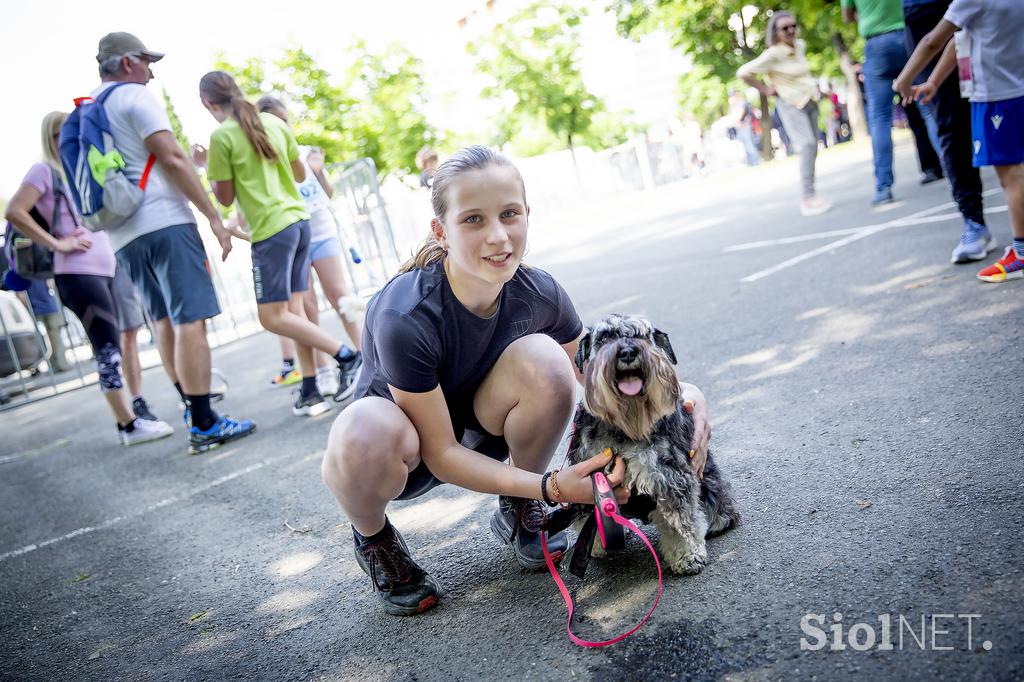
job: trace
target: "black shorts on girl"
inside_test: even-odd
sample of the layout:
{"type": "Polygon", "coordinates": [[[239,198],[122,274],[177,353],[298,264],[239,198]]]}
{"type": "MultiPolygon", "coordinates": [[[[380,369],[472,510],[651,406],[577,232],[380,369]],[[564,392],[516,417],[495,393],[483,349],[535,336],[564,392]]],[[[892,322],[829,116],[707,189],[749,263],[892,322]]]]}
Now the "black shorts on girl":
{"type": "MultiPolygon", "coordinates": [[[[445,396],[456,438],[464,445],[500,461],[508,457],[508,447],[503,438],[486,433],[477,420],[472,405],[477,391],[506,348],[520,337],[543,333],[559,344],[568,344],[582,336],[583,325],[566,292],[549,274],[540,269],[521,266],[502,289],[496,312],[488,318],[479,317],[460,304],[448,283],[442,262],[437,263],[396,276],[368,303],[362,342],[364,364],[355,397],[375,396],[393,400],[389,386],[412,393],[428,392],[440,385],[445,396]]],[[[411,475],[400,499],[415,497],[439,483],[422,462],[411,475]]]]}
{"type": "Polygon", "coordinates": [[[289,301],[292,293],[305,291],[308,287],[309,265],[308,255],[310,243],[310,226],[308,220],[301,220],[266,239],[252,244],[253,279],[257,304],[289,301]]]}

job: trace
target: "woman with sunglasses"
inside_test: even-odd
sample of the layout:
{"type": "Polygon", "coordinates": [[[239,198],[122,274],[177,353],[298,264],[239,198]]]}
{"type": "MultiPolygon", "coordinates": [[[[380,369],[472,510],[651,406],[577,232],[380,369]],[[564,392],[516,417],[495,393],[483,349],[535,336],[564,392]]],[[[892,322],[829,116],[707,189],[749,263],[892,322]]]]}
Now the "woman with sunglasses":
{"type": "Polygon", "coordinates": [[[815,165],[819,139],[818,110],[819,90],[806,58],[804,41],[797,39],[798,25],[793,14],[787,11],[777,11],[770,18],[766,34],[767,48],[760,56],[739,68],[737,76],[766,96],[777,96],[777,109],[783,125],[800,157],[800,169],[803,197],[799,207],[803,216],[818,215],[829,210],[833,204],[815,195],[815,165]],[[761,74],[767,78],[770,84],[765,84],[760,78],[761,74]]]}

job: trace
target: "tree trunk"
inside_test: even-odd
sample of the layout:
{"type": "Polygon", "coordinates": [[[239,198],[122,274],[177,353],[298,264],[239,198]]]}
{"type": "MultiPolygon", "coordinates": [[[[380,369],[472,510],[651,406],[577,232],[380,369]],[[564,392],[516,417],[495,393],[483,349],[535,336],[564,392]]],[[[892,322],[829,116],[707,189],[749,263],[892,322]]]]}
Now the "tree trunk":
{"type": "Polygon", "coordinates": [[[771,161],[773,158],[773,153],[771,136],[772,124],[768,98],[763,93],[759,93],[761,113],[761,127],[762,131],[761,148],[761,156],[764,161],[771,161]]]}
{"type": "Polygon", "coordinates": [[[837,32],[833,34],[832,39],[840,59],[840,67],[846,79],[847,89],[847,111],[853,136],[868,139],[868,128],[863,98],[861,92],[858,77],[847,47],[842,35],[837,32]]]}

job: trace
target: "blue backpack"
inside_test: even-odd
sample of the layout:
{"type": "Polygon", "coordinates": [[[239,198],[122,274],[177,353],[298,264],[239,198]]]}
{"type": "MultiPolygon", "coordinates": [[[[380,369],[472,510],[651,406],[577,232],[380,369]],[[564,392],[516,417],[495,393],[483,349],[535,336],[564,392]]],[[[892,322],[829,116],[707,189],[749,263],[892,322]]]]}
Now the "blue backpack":
{"type": "Polygon", "coordinates": [[[96,99],[85,97],[75,99],[76,108],[67,118],[61,130],[60,141],[60,157],[69,185],[70,193],[87,228],[93,231],[118,228],[136,212],[142,203],[146,185],[156,156],[150,155],[141,178],[135,183],[127,176],[125,160],[115,146],[110,124],[104,108],[104,102],[114,90],[127,83],[119,82],[104,90],[96,99]]]}

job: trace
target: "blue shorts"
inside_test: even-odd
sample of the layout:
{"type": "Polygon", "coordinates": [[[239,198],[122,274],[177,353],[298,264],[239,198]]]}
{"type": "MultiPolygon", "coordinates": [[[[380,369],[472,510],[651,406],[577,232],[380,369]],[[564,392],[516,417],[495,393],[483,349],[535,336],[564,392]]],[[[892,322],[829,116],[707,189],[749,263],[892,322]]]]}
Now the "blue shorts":
{"type": "Polygon", "coordinates": [[[342,247],[339,239],[335,234],[325,239],[314,242],[311,242],[309,249],[309,258],[310,262],[328,258],[335,258],[340,256],[342,252],[342,247]]]}
{"type": "Polygon", "coordinates": [[[164,228],[141,236],[128,243],[117,252],[118,265],[126,269],[141,296],[151,319],[155,321],[170,317],[172,324],[179,325],[206,319],[218,315],[220,311],[205,251],[195,224],[183,224],[164,228]]]}
{"type": "Polygon", "coordinates": [[[308,220],[301,220],[266,239],[252,244],[251,249],[255,295],[258,304],[289,301],[293,292],[304,292],[308,288],[309,266],[310,229],[308,220]]]}
{"type": "Polygon", "coordinates": [[[1024,163],[1024,95],[1013,99],[990,102],[971,102],[971,115],[973,162],[974,167],[1012,165],[1024,163]]]}

